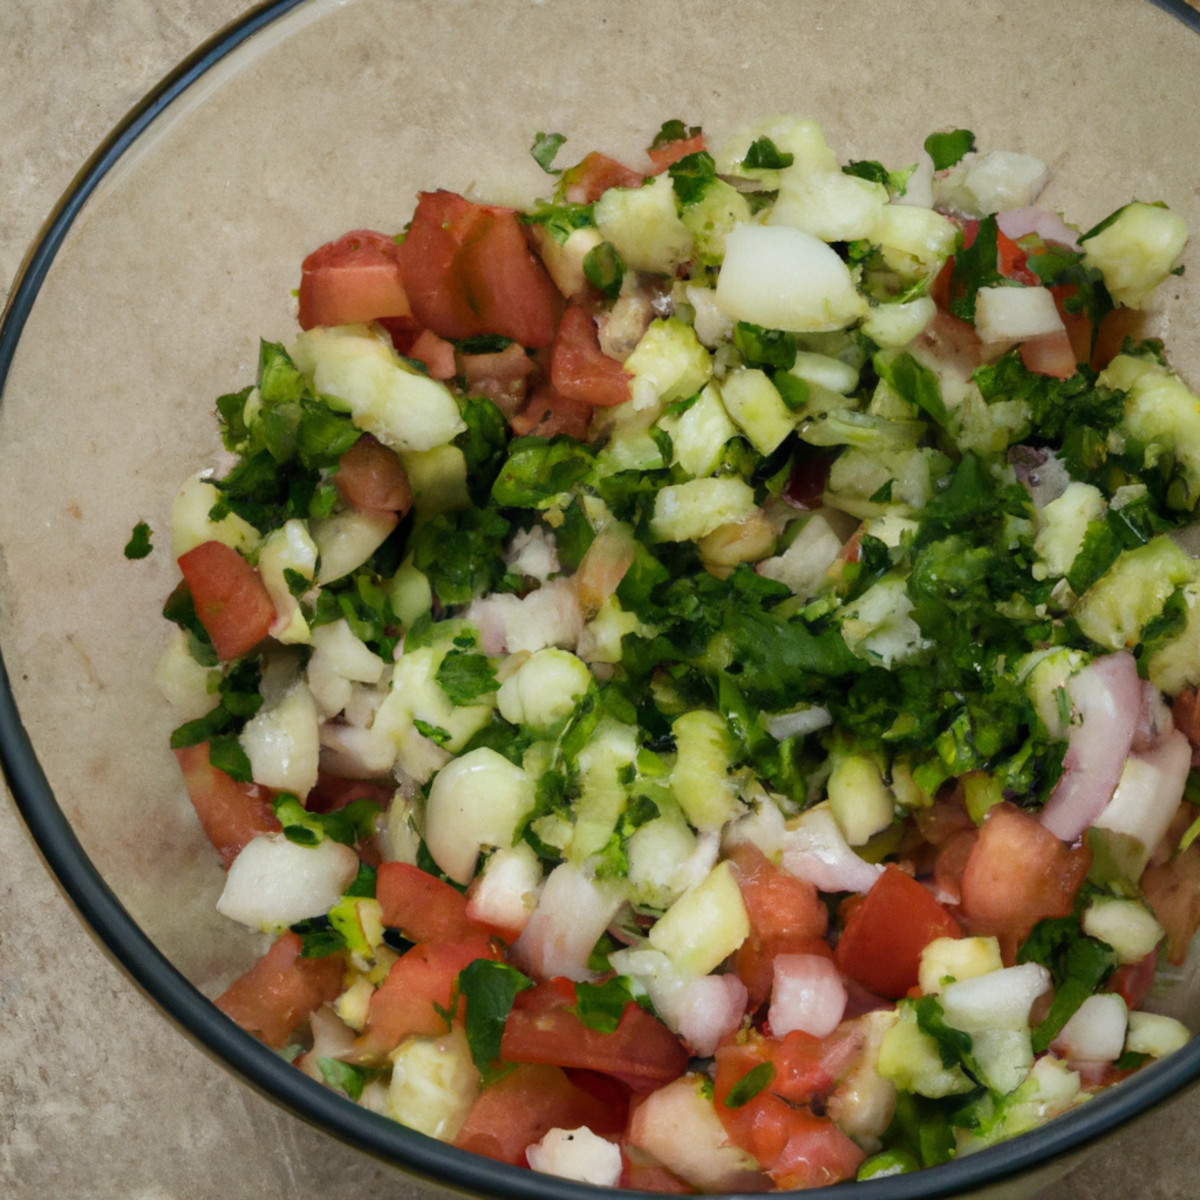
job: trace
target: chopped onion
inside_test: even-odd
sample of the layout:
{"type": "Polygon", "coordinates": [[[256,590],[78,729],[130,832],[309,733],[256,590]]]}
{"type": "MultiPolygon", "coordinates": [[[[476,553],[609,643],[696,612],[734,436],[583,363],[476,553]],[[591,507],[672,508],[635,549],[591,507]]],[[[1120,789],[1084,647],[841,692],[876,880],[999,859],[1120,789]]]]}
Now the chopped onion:
{"type": "Polygon", "coordinates": [[[847,1005],[847,992],[837,968],[830,959],[822,955],[800,954],[778,954],[773,962],[773,980],[768,1018],[773,1036],[780,1037],[797,1030],[822,1038],[832,1033],[842,1020],[847,1005]]]}
{"type": "Polygon", "coordinates": [[[538,1172],[603,1187],[615,1187],[619,1182],[623,1169],[621,1149],[617,1144],[599,1136],[585,1126],[571,1130],[556,1128],[550,1129],[540,1140],[527,1148],[526,1155],[530,1168],[538,1172]]]}
{"type": "Polygon", "coordinates": [[[1045,287],[1021,287],[998,286],[980,288],[977,294],[975,318],[975,325],[981,339],[986,343],[1014,342],[1062,331],[1064,327],[1052,294],[1045,287]]]}
{"type": "Polygon", "coordinates": [[[826,892],[868,892],[884,869],[881,864],[868,863],[851,849],[827,803],[822,803],[802,814],[784,833],[782,864],[787,871],[811,882],[820,890],[826,892]]]}

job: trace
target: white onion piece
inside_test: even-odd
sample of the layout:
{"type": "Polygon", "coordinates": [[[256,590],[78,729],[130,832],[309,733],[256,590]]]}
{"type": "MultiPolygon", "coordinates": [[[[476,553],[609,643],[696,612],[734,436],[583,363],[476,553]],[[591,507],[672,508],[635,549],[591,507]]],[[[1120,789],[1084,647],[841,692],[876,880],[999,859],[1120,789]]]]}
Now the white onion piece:
{"type": "Polygon", "coordinates": [[[723,1039],[741,1026],[748,999],[748,990],[736,974],[712,974],[689,978],[674,989],[667,989],[665,994],[654,991],[654,1005],[669,1027],[681,1037],[697,1057],[710,1057],[723,1039]]]}
{"type": "Polygon", "coordinates": [[[556,1128],[549,1130],[540,1141],[527,1148],[526,1155],[530,1169],[538,1172],[603,1187],[616,1187],[624,1170],[620,1146],[599,1136],[585,1126],[571,1130],[556,1128]]]}
{"type": "Polygon", "coordinates": [[[1019,341],[1061,331],[1064,327],[1052,294],[1045,287],[1019,287],[997,286],[980,288],[977,293],[975,325],[981,339],[986,343],[1019,341]]]}
{"type": "Polygon", "coordinates": [[[764,725],[768,733],[780,742],[790,737],[803,736],[832,724],[832,717],[828,710],[818,705],[812,705],[794,711],[774,714],[765,718],[764,725]]]}
{"type": "Polygon", "coordinates": [[[619,888],[591,878],[581,869],[569,863],[562,863],[553,870],[544,883],[537,905],[512,949],[513,959],[523,970],[541,980],[562,976],[578,982],[589,982],[597,978],[587,965],[591,951],[614,917],[622,902],[619,888]]]}
{"type": "Polygon", "coordinates": [[[997,970],[946,985],[942,990],[941,999],[947,1023],[968,1033],[990,1029],[1023,1029],[1027,1027],[1030,1011],[1035,1000],[1049,990],[1051,983],[1049,971],[1039,964],[1031,962],[997,970]]]}
{"type": "Polygon", "coordinates": [[[241,850],[230,867],[216,907],[221,914],[252,928],[271,929],[286,927],[306,918],[322,915],[338,902],[358,872],[358,858],[352,848],[327,839],[311,847],[292,843],[281,832],[256,836],[241,850]]]}
{"type": "Polygon", "coordinates": [[[781,1037],[797,1029],[821,1039],[833,1032],[841,1022],[847,1004],[847,991],[836,965],[824,955],[796,954],[778,954],[773,961],[773,980],[768,1018],[773,1036],[781,1037]]]}
{"type": "Polygon", "coordinates": [[[1100,993],[1088,997],[1066,1023],[1052,1044],[1052,1050],[1075,1063],[1100,1063],[1114,1061],[1124,1050],[1128,1021],[1126,1002],[1117,993],[1100,993]]]}
{"type": "Polygon", "coordinates": [[[551,646],[572,649],[577,643],[584,624],[574,584],[568,579],[554,579],[522,597],[500,592],[471,602],[465,617],[479,626],[481,637],[480,648],[488,655],[526,651],[532,653],[551,646]]]}
{"type": "Polygon", "coordinates": [[[1043,242],[1052,242],[1076,251],[1080,249],[1077,232],[1069,227],[1057,213],[1034,207],[1023,207],[996,213],[997,224],[1001,232],[1014,241],[1035,232],[1043,242]]]}
{"type": "Polygon", "coordinates": [[[830,246],[813,235],[792,227],[739,224],[725,236],[725,254],[716,289],[716,301],[720,308],[736,320],[747,321],[769,328],[797,332],[833,331],[844,328],[867,315],[867,301],[857,292],[849,268],[830,246]]]}
{"type": "Polygon", "coordinates": [[[896,198],[893,203],[931,209],[934,204],[933,184],[934,172],[933,158],[922,148],[918,153],[915,168],[907,180],[904,194],[896,198]]]}
{"type": "Polygon", "coordinates": [[[1097,827],[1124,834],[1137,840],[1143,848],[1143,861],[1147,860],[1165,835],[1182,798],[1192,759],[1192,749],[1186,735],[1175,729],[1148,752],[1130,755],[1126,761],[1112,798],[1092,823],[1097,827]]]}
{"type": "Polygon", "coordinates": [[[1041,815],[1041,824],[1066,842],[1073,842],[1099,816],[1112,797],[1131,746],[1142,701],[1142,688],[1133,656],[1126,651],[1097,658],[1066,681],[1073,714],[1062,774],[1041,815]]]}
{"type": "Polygon", "coordinates": [[[851,849],[827,803],[822,803],[802,814],[784,834],[782,864],[785,870],[798,877],[813,883],[820,891],[867,893],[884,870],[882,864],[869,864],[851,849]]]}
{"type": "Polygon", "coordinates": [[[505,932],[509,941],[514,940],[524,929],[536,904],[542,881],[542,869],[536,854],[527,843],[521,842],[511,847],[498,849],[487,860],[481,873],[473,882],[468,892],[466,912],[469,919],[505,932]]]}

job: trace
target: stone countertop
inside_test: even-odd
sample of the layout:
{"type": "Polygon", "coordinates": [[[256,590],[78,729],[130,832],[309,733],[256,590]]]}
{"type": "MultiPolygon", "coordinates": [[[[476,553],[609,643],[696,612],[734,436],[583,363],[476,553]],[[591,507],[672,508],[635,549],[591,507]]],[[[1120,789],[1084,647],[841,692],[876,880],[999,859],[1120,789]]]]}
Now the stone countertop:
{"type": "MultiPolygon", "coordinates": [[[[182,1036],[103,952],[56,888],[6,791],[0,802],[0,1193],[9,1200],[75,1196],[96,1200],[224,1200],[233,1195],[264,1200],[333,1200],[427,1195],[420,1186],[293,1118],[246,1087],[182,1036]]],[[[0,0],[0,293],[7,295],[26,249],[87,156],[134,102],[190,50],[248,7],[239,0],[0,0]]],[[[1199,1092],[1166,1107],[1159,1117],[1104,1143],[1070,1176],[1044,1193],[1058,1200],[1094,1200],[1111,1195],[1159,1200],[1194,1196],[1200,1152],[1199,1092]]]]}

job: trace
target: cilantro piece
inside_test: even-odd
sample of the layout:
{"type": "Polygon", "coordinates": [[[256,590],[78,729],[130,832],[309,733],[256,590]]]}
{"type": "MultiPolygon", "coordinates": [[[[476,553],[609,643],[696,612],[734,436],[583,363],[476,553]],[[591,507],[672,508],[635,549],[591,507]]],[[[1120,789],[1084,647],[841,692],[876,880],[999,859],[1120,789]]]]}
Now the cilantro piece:
{"type": "Polygon", "coordinates": [[[960,248],[954,257],[949,286],[949,307],[952,314],[974,324],[977,292],[982,287],[1003,286],[1009,283],[998,269],[998,228],[995,215],[988,215],[979,222],[973,242],[970,246],[960,248]]]}
{"type": "Polygon", "coordinates": [[[560,564],[564,572],[571,573],[577,570],[587,550],[595,538],[595,533],[588,519],[579,497],[574,497],[563,513],[563,521],[555,531],[555,542],[560,564]]]}
{"type": "Polygon", "coordinates": [[[130,538],[124,549],[124,554],[127,559],[134,560],[145,558],[151,553],[152,549],[150,525],[143,521],[139,521],[133,528],[130,538]]]}
{"type": "Polygon", "coordinates": [[[949,418],[936,374],[908,352],[894,353],[881,351],[874,356],[873,363],[876,372],[900,397],[944,427],[949,418]]]}
{"type": "Polygon", "coordinates": [[[668,168],[676,196],[684,208],[699,201],[716,176],[715,161],[707,151],[699,151],[679,159],[668,168]]]}
{"type": "Polygon", "coordinates": [[[775,1065],[770,1061],[765,1061],[758,1064],[737,1080],[723,1099],[723,1105],[728,1109],[734,1110],[742,1107],[768,1087],[775,1078],[775,1065]]]}
{"type": "Polygon", "coordinates": [[[537,132],[530,151],[535,161],[547,174],[554,175],[561,174],[561,170],[552,169],[552,164],[559,150],[566,140],[566,136],[558,133],[551,133],[537,132]]]}
{"type": "Polygon", "coordinates": [[[249,758],[235,734],[225,734],[211,737],[209,741],[209,761],[213,767],[222,771],[236,781],[246,783],[252,782],[252,768],[249,758]]]}
{"type": "Polygon", "coordinates": [[[204,716],[182,724],[173,731],[170,741],[171,749],[180,749],[206,741],[210,743],[209,761],[238,781],[247,782],[251,780],[250,764],[236,737],[248,718],[257,712],[263,702],[259,689],[261,665],[257,658],[247,658],[229,667],[221,677],[217,687],[219,698],[217,705],[204,716]]]}
{"type": "Polygon", "coordinates": [[[335,929],[327,916],[307,918],[290,926],[290,930],[301,938],[302,945],[300,958],[319,958],[341,953],[347,948],[343,935],[335,929]]]}
{"type": "Polygon", "coordinates": [[[509,438],[509,425],[503,414],[491,399],[467,396],[461,403],[461,414],[467,429],[457,436],[454,443],[463,453],[466,462],[468,487],[473,503],[481,507],[485,506],[493,484],[504,460],[509,438]]]}
{"type": "Polygon", "coordinates": [[[933,161],[935,171],[945,170],[957,164],[968,153],[975,150],[975,137],[971,131],[962,128],[932,133],[925,139],[924,148],[933,161]]]}
{"type": "Polygon", "coordinates": [[[325,1082],[330,1088],[343,1093],[351,1100],[358,1101],[361,1097],[366,1084],[382,1076],[382,1069],[355,1065],[338,1059],[327,1057],[318,1057],[317,1064],[325,1082]]]}
{"type": "Polygon", "coordinates": [[[1098,990],[1119,965],[1116,951],[1107,943],[1084,934],[1077,917],[1045,918],[1035,926],[1017,952],[1017,963],[1035,962],[1049,969],[1055,985],[1055,993],[1049,1012],[1033,1033],[1033,1047],[1036,1054],[1044,1052],[1072,1015],[1088,997],[1098,990]]]}
{"type": "Polygon", "coordinates": [[[181,581],[168,597],[162,610],[162,616],[182,629],[188,636],[188,647],[191,657],[203,667],[218,667],[219,660],[207,631],[197,616],[192,595],[185,582],[181,581]]]}
{"type": "Polygon", "coordinates": [[[455,649],[447,652],[437,669],[436,680],[453,706],[469,705],[480,696],[498,690],[500,686],[493,667],[485,655],[477,653],[469,653],[455,649]]]}
{"type": "MultiPolygon", "coordinates": [[[[628,1004],[635,1001],[628,977],[618,975],[598,984],[576,983],[576,999],[570,1009],[587,1028],[606,1033],[614,1033],[628,1004]]],[[[611,970],[606,962],[603,970],[611,970]]]]}
{"type": "Polygon", "coordinates": [[[946,1024],[942,1007],[936,996],[920,996],[911,1002],[916,1018],[918,1028],[935,1042],[943,1066],[947,1068],[960,1066],[973,1076],[977,1074],[974,1058],[973,1040],[969,1034],[946,1024]]]}
{"type": "Polygon", "coordinates": [[[748,322],[737,322],[733,331],[733,343],[748,365],[767,367],[787,371],[794,365],[797,352],[797,339],[795,334],[786,331],[766,329],[748,322]]]}
{"type": "Polygon", "coordinates": [[[513,344],[513,339],[504,335],[494,334],[483,334],[465,337],[456,343],[457,350],[466,355],[477,355],[501,353],[513,344]]]}
{"type": "Polygon", "coordinates": [[[540,199],[533,208],[521,214],[519,219],[523,224],[540,225],[548,231],[558,244],[563,244],[575,229],[590,227],[594,225],[592,205],[563,202],[553,204],[540,199]]]}
{"type": "Polygon", "coordinates": [[[527,508],[546,507],[558,497],[589,475],[594,463],[594,454],[581,443],[566,437],[547,439],[539,437],[522,437],[510,442],[509,455],[492,487],[492,497],[500,506],[527,508]]]}
{"type": "Polygon", "coordinates": [[[882,1140],[891,1153],[905,1153],[920,1166],[927,1167],[947,1162],[955,1157],[957,1143],[951,1119],[955,1097],[937,1101],[906,1091],[898,1090],[893,1118],[882,1140]]]}
{"type": "Polygon", "coordinates": [[[649,150],[658,150],[674,142],[689,140],[700,135],[702,129],[698,126],[687,127],[679,118],[665,121],[649,146],[649,150]]]}
{"type": "Polygon", "coordinates": [[[451,739],[451,734],[442,727],[433,725],[419,718],[414,718],[414,727],[419,734],[441,747],[446,746],[451,739]]]}
{"type": "Polygon", "coordinates": [[[626,271],[625,265],[619,254],[611,242],[605,241],[594,247],[587,253],[583,261],[583,269],[585,277],[589,283],[609,299],[615,299],[620,292],[626,271]]]}
{"type": "Polygon", "coordinates": [[[431,587],[442,605],[466,604],[476,595],[495,590],[495,584],[503,573],[502,551],[510,530],[510,523],[498,513],[490,509],[472,507],[455,514],[438,514],[421,525],[411,538],[414,565],[428,577],[431,587]]]}
{"type": "Polygon", "coordinates": [[[486,1085],[506,1072],[498,1063],[504,1026],[517,994],[533,986],[532,981],[515,968],[505,963],[484,959],[477,959],[466,966],[458,975],[457,985],[459,994],[466,1002],[465,1031],[473,1060],[486,1085]]]}
{"type": "Polygon", "coordinates": [[[921,1164],[911,1152],[903,1149],[888,1149],[875,1154],[868,1158],[861,1164],[855,1177],[858,1180],[889,1177],[895,1175],[909,1173],[920,1169],[921,1164]]]}
{"type": "Polygon", "coordinates": [[[780,151],[774,142],[765,135],[753,140],[742,161],[742,167],[751,170],[777,170],[789,167],[794,163],[794,153],[780,151]]]}

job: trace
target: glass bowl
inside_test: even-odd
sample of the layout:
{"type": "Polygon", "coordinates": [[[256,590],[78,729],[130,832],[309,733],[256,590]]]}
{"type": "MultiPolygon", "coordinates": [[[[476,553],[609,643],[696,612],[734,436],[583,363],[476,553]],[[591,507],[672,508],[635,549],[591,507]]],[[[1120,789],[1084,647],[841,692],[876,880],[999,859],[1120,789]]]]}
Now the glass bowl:
{"type": "MultiPolygon", "coordinates": [[[[320,1087],[226,1020],[208,1001],[261,952],[261,943],[215,915],[222,874],[196,823],[166,743],[173,723],[150,679],[164,635],[159,609],[176,576],[166,544],[168,508],[180,480],[219,455],[212,400],[252,379],[259,338],[288,341],[295,331],[292,295],[304,253],[349,228],[401,226],[419,189],[446,188],[517,204],[547,189],[527,147],[540,129],[567,133],[571,148],[634,158],[665,118],[680,117],[719,137],[756,116],[798,111],[819,119],[839,157],[907,162],[930,130],[954,124],[974,130],[982,147],[1025,150],[1046,160],[1054,177],[1042,201],[1086,227],[1128,199],[1166,200],[1198,234],[1186,258],[1193,276],[1200,265],[1199,143],[1194,118],[1200,67],[1200,19],[1190,5],[1018,0],[968,4],[870,0],[839,6],[798,2],[495,0],[287,0],[258,8],[191,57],[133,112],[91,160],[56,210],[21,271],[0,328],[0,625],[5,673],[0,682],[0,746],[8,782],[49,868],[102,943],[172,1020],[247,1082],[305,1120],[422,1180],[419,1191],[593,1200],[598,1190],[468,1156],[376,1116],[320,1087]],[[136,564],[120,551],[139,520],[152,526],[160,549],[136,564]]],[[[1068,1170],[1091,1145],[1169,1100],[1153,1121],[1170,1122],[1200,1072],[1200,1041],[1048,1126],[1012,1142],[922,1173],[836,1188],[846,1200],[978,1194],[1025,1196],[1068,1170]]],[[[1175,368],[1200,381],[1200,304],[1186,277],[1163,288],[1150,332],[1169,334],[1175,368]]]]}

